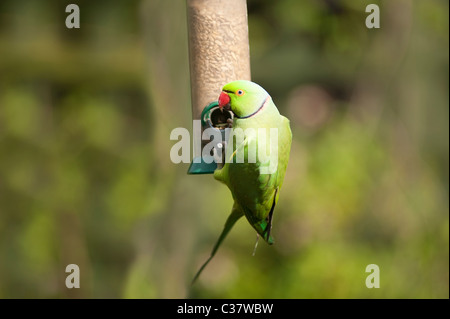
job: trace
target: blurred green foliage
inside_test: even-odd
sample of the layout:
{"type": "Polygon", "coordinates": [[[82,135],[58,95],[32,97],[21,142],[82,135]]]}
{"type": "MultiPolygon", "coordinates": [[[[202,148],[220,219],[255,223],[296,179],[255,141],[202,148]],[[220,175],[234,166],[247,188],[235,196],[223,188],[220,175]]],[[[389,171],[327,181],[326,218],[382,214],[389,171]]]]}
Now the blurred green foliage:
{"type": "Polygon", "coordinates": [[[0,2],[0,298],[181,298],[189,296],[203,298],[449,298],[449,149],[449,68],[448,1],[248,0],[252,77],[270,92],[282,114],[290,118],[294,138],[288,171],[274,220],[273,233],[277,241],[272,247],[260,243],[255,257],[251,255],[256,236],[245,220],[239,221],[192,291],[188,285],[193,275],[209,253],[233,204],[229,191],[210,176],[186,176],[187,166],[170,163],[170,131],[176,127],[191,127],[190,98],[185,2],[179,1],[145,0],[121,1],[20,1],[4,0],[0,2]],[[81,29],[65,29],[65,5],[76,2],[81,8],[81,29]],[[381,29],[365,28],[365,5],[376,2],[381,8],[381,29]],[[81,266],[81,289],[65,288],[65,267],[72,262],[81,266]],[[379,264],[381,277],[379,290],[365,288],[366,265],[379,264]]]}

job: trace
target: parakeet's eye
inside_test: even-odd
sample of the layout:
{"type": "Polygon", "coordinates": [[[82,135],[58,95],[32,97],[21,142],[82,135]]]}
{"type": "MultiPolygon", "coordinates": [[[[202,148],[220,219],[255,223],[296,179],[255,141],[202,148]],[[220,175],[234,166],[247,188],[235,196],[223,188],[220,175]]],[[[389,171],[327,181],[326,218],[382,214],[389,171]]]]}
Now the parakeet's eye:
{"type": "Polygon", "coordinates": [[[238,90],[234,93],[238,96],[241,96],[245,94],[246,93],[242,90],[238,90]]]}

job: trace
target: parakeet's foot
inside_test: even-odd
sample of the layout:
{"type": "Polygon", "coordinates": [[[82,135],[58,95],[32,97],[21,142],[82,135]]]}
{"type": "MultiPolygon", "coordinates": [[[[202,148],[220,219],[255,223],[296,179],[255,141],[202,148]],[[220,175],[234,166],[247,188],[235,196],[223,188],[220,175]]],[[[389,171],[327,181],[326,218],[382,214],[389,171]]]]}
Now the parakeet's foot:
{"type": "Polygon", "coordinates": [[[227,121],[229,129],[230,128],[232,128],[233,124],[233,119],[232,118],[228,118],[227,121]]]}

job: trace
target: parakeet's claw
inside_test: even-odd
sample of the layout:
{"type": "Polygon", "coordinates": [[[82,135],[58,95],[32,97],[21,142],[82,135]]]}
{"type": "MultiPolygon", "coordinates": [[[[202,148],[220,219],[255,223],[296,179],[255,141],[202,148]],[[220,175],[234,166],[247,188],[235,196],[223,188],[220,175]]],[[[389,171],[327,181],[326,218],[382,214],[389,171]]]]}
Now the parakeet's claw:
{"type": "Polygon", "coordinates": [[[229,129],[230,128],[232,128],[233,124],[233,119],[232,118],[228,118],[227,121],[229,129]]]}

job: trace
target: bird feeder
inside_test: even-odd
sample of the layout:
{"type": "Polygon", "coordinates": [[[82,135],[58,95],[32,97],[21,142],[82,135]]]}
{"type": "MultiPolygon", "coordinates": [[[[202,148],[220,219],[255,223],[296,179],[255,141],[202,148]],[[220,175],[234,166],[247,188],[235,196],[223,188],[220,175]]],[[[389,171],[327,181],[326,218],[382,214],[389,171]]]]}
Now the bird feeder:
{"type": "MultiPolygon", "coordinates": [[[[232,114],[224,114],[219,110],[217,100],[223,86],[228,83],[235,80],[251,80],[248,30],[247,9],[246,0],[187,0],[188,33],[192,112],[193,120],[201,120],[201,130],[212,127],[220,131],[224,138],[225,123],[228,118],[232,118],[232,114]]],[[[210,141],[202,140],[201,145],[196,145],[196,139],[194,139],[194,157],[188,170],[188,174],[206,174],[213,173],[217,166],[215,162],[208,164],[202,156],[201,149],[210,141]]]]}

